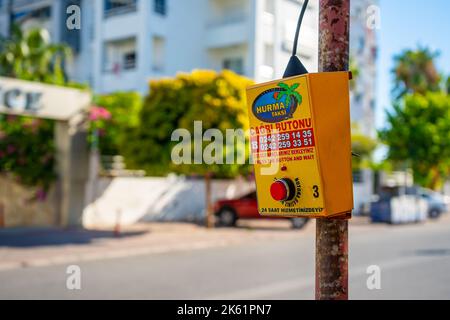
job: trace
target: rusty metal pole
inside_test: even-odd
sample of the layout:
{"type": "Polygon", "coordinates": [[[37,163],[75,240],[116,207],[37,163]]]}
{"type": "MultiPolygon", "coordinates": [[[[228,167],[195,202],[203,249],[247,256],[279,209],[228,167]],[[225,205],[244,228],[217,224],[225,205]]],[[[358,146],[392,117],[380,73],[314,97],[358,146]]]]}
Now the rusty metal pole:
{"type": "Polygon", "coordinates": [[[0,229],[5,227],[5,221],[4,206],[2,202],[0,202],[0,229]]]}
{"type": "MultiPolygon", "coordinates": [[[[316,300],[348,300],[348,220],[344,219],[319,219],[316,223],[316,300]]],[[[349,37],[350,15],[350,0],[320,0],[319,27],[319,72],[348,71],[349,63],[349,37]]]]}
{"type": "Polygon", "coordinates": [[[205,202],[206,226],[209,230],[210,229],[214,228],[214,219],[213,215],[211,202],[212,192],[212,174],[208,171],[205,175],[205,202]]]}

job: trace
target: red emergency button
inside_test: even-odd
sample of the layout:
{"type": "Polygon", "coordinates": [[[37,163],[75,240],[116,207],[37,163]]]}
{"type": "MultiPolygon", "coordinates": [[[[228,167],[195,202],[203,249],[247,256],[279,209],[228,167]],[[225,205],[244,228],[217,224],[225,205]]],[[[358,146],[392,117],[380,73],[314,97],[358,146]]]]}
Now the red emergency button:
{"type": "Polygon", "coordinates": [[[275,181],[272,185],[271,184],[270,191],[271,195],[274,200],[279,201],[288,201],[294,199],[295,195],[295,186],[292,180],[287,178],[286,178],[275,181]]]}
{"type": "Polygon", "coordinates": [[[270,191],[272,198],[277,201],[283,201],[287,199],[288,197],[288,191],[289,193],[288,186],[282,181],[281,180],[274,182],[271,186],[270,191]]]}

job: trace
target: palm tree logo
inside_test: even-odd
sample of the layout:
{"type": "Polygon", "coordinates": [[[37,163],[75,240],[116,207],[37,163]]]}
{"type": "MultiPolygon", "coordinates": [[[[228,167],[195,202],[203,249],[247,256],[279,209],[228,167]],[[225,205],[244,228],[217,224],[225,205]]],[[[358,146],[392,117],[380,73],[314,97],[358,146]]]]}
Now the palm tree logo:
{"type": "Polygon", "coordinates": [[[282,82],[277,85],[283,90],[275,92],[274,98],[278,101],[283,100],[281,99],[285,98],[285,104],[286,108],[289,108],[292,102],[296,102],[299,106],[302,102],[302,97],[296,90],[301,85],[297,83],[290,86],[282,82]]]}

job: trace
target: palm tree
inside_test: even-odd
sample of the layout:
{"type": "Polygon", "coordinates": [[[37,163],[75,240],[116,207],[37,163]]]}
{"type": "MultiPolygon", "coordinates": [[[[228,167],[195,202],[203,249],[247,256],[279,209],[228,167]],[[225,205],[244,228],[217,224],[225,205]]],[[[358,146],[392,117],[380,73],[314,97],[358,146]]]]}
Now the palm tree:
{"type": "Polygon", "coordinates": [[[279,87],[283,89],[283,91],[280,91],[278,95],[276,96],[276,100],[280,101],[283,97],[286,97],[285,104],[287,108],[290,106],[291,100],[293,96],[296,99],[298,104],[302,104],[302,96],[295,90],[301,85],[297,83],[290,86],[282,82],[278,84],[279,87]]]}
{"type": "Polygon", "coordinates": [[[66,78],[64,70],[64,61],[71,56],[71,51],[68,46],[61,44],[54,44],[50,43],[50,36],[47,30],[43,29],[35,29],[24,32],[17,26],[13,25],[11,32],[11,37],[0,39],[0,76],[11,77],[26,80],[62,85],[66,84],[66,78]]]}
{"type": "Polygon", "coordinates": [[[403,52],[395,57],[395,66],[393,70],[394,78],[394,86],[393,93],[395,98],[398,99],[404,95],[410,93],[417,93],[424,94],[428,91],[440,91],[440,87],[441,77],[438,72],[435,65],[434,60],[439,54],[435,52],[431,52],[428,48],[419,48],[416,50],[407,50],[403,52]]]}

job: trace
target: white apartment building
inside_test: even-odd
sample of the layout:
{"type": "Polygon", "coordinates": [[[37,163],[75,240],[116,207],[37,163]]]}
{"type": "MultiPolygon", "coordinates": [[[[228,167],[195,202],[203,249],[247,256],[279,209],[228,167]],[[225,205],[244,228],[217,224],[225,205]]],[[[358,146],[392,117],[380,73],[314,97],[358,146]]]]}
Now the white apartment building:
{"type": "MultiPolygon", "coordinates": [[[[181,71],[187,72],[199,68],[220,70],[226,68],[259,81],[265,81],[282,75],[292,49],[293,34],[301,3],[293,0],[138,0],[120,1],[121,6],[108,10],[105,4],[119,1],[94,1],[95,26],[94,45],[93,51],[102,53],[96,54],[93,63],[93,87],[101,93],[120,89],[135,90],[146,92],[148,79],[172,76],[181,71]]],[[[317,36],[317,6],[312,5],[305,26],[303,48],[305,64],[312,69],[316,68],[317,36]]]]}
{"type": "MultiPolygon", "coordinates": [[[[8,10],[12,12],[12,19],[27,27],[39,25],[49,29],[54,41],[68,42],[75,50],[75,58],[69,71],[74,80],[88,82],[96,92],[102,93],[120,90],[136,90],[144,93],[148,91],[148,79],[172,76],[181,71],[189,72],[194,69],[203,68],[219,70],[226,68],[254,79],[259,82],[281,77],[291,53],[296,24],[303,0],[33,0],[11,0],[11,7],[8,0],[3,0],[0,9],[0,28],[5,35],[8,29],[8,10]],[[67,14],[65,10],[71,3],[81,7],[81,30],[68,30],[66,26],[67,14]]],[[[303,25],[299,51],[302,61],[310,71],[317,71],[318,0],[311,0],[303,25]]]]}
{"type": "Polygon", "coordinates": [[[370,8],[370,6],[378,5],[378,0],[351,0],[352,7],[351,10],[351,30],[350,35],[351,47],[350,54],[352,58],[359,70],[359,77],[355,88],[352,93],[351,104],[351,113],[352,121],[357,124],[358,128],[362,134],[375,138],[376,136],[375,118],[376,98],[376,80],[377,74],[376,69],[378,49],[377,40],[376,29],[370,27],[369,15],[373,12],[370,8]]]}

